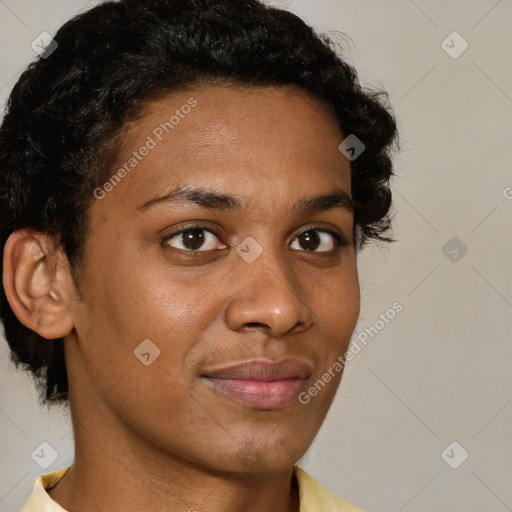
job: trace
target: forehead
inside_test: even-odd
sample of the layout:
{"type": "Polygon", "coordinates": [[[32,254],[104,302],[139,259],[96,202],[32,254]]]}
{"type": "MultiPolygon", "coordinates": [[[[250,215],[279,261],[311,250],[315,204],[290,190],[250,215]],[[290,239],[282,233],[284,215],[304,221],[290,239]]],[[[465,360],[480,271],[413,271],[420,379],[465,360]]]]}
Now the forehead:
{"type": "Polygon", "coordinates": [[[221,86],[191,89],[178,92],[148,104],[140,118],[126,126],[118,159],[112,170],[113,174],[124,167],[123,178],[108,195],[111,201],[147,200],[176,186],[193,185],[225,190],[249,201],[256,198],[271,200],[281,197],[302,196],[313,188],[342,188],[350,193],[350,164],[337,148],[344,137],[334,116],[321,101],[298,89],[286,87],[265,87],[254,89],[238,86],[221,86]]]}

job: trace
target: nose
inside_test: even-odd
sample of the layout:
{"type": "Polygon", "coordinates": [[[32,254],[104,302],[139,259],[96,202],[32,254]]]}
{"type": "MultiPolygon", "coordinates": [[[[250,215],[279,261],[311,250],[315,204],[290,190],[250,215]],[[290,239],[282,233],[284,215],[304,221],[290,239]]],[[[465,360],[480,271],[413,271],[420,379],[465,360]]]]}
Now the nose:
{"type": "Polygon", "coordinates": [[[226,309],[226,322],[232,330],[239,332],[249,329],[260,328],[268,337],[280,337],[286,334],[302,332],[310,328],[313,322],[313,313],[306,303],[294,273],[282,258],[273,257],[265,250],[257,260],[249,264],[244,261],[238,261],[233,280],[237,284],[231,288],[231,298],[226,309]]]}

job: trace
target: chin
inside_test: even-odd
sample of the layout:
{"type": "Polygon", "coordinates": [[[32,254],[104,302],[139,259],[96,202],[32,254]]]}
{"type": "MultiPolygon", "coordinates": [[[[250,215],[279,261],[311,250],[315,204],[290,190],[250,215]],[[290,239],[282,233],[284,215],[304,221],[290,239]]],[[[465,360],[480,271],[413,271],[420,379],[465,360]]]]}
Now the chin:
{"type": "Polygon", "coordinates": [[[215,458],[215,468],[227,472],[267,472],[278,471],[290,468],[304,455],[307,450],[308,446],[300,446],[290,445],[288,441],[277,439],[270,443],[268,439],[262,441],[246,440],[237,442],[233,438],[233,445],[231,448],[228,458],[224,449],[224,457],[220,456],[215,458]]]}

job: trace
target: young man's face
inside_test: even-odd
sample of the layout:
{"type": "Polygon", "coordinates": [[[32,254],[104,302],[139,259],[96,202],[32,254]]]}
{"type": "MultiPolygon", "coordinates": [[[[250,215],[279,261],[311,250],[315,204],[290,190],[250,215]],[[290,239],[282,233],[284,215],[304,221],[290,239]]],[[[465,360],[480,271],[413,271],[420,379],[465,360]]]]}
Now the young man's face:
{"type": "Polygon", "coordinates": [[[145,117],[128,128],[120,158],[112,174],[129,161],[126,175],[91,205],[89,230],[80,271],[80,288],[85,301],[71,303],[71,314],[78,338],[70,334],[65,344],[77,441],[88,440],[88,451],[109,440],[148,456],[151,451],[225,472],[266,471],[289,467],[305,453],[321,425],[336,392],[342,373],[331,369],[339,356],[345,353],[359,314],[359,288],[353,237],[353,212],[340,202],[322,203],[330,208],[302,210],[303,202],[315,196],[351,191],[349,162],[337,148],[344,137],[325,105],[301,92],[291,95],[276,87],[253,91],[238,87],[217,87],[178,93],[149,105],[145,117]],[[180,186],[235,198],[240,206],[195,194],[197,201],[169,197],[156,202],[180,186]],[[309,401],[297,399],[331,368],[330,378],[309,401]],[[291,363],[275,370],[262,365],[286,359],[291,363]],[[171,129],[160,127],[178,110],[171,129]],[[338,247],[333,231],[349,242],[338,247]]]}

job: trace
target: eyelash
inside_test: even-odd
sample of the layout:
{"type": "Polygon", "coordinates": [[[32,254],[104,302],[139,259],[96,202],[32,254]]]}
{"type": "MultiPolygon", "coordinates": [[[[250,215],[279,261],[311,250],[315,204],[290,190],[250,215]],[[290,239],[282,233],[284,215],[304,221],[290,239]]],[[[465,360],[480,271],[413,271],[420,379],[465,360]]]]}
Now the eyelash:
{"type": "MultiPolygon", "coordinates": [[[[337,232],[324,228],[326,227],[312,225],[301,231],[294,239],[298,238],[305,233],[309,231],[318,231],[329,234],[334,238],[335,248],[331,251],[309,251],[303,250],[303,252],[309,252],[315,254],[329,254],[351,244],[344,236],[337,232]]],[[[161,246],[166,248],[166,243],[170,240],[184,233],[191,231],[206,231],[212,234],[223,243],[219,235],[213,230],[205,225],[197,224],[193,224],[185,227],[178,231],[165,236],[161,241],[161,246]]],[[[203,253],[208,253],[212,251],[208,250],[195,250],[197,251],[178,249],[168,245],[173,250],[185,254],[191,254],[195,255],[203,253]]]]}

